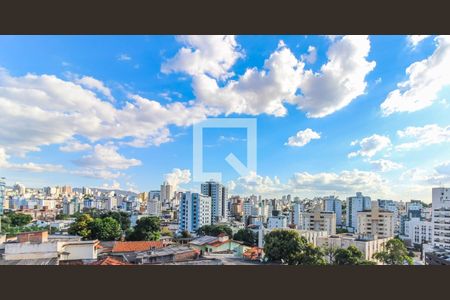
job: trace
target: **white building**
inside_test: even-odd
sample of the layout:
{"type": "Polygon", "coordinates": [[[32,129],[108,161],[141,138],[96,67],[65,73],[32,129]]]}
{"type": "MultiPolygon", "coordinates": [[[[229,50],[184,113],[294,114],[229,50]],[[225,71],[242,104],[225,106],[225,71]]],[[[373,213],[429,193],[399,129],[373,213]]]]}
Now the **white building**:
{"type": "Polygon", "coordinates": [[[300,223],[300,216],[303,211],[304,213],[304,206],[302,202],[298,200],[297,199],[294,203],[293,208],[293,222],[295,225],[299,225],[300,223]]]}
{"type": "Polygon", "coordinates": [[[328,197],[324,197],[323,202],[324,211],[333,212],[335,213],[336,219],[336,225],[340,226],[343,225],[342,222],[342,201],[334,196],[326,196],[328,197]]]}
{"type": "Polygon", "coordinates": [[[219,183],[214,181],[209,181],[201,184],[201,193],[211,197],[212,213],[212,218],[211,222],[213,223],[226,221],[228,217],[228,191],[226,187],[219,183]]]}
{"type": "Polygon", "coordinates": [[[280,216],[272,216],[268,218],[267,225],[267,229],[271,230],[274,229],[283,229],[288,228],[288,222],[287,217],[283,215],[278,215],[280,216]]]}
{"type": "Polygon", "coordinates": [[[166,182],[163,182],[162,186],[161,184],[160,195],[160,200],[164,203],[168,203],[174,198],[175,194],[174,187],[166,182]]]}
{"type": "Polygon", "coordinates": [[[405,231],[404,236],[410,239],[413,244],[419,245],[425,243],[431,243],[433,236],[433,223],[428,220],[422,220],[419,218],[412,218],[409,220],[405,221],[405,231]]]}
{"type": "Polygon", "coordinates": [[[211,224],[211,197],[207,196],[197,193],[185,192],[182,196],[179,207],[179,230],[180,232],[184,231],[195,232],[202,226],[211,224]]]}
{"type": "Polygon", "coordinates": [[[158,198],[153,198],[155,199],[149,199],[147,202],[147,211],[150,216],[161,216],[162,211],[162,207],[161,202],[158,198]]]}
{"type": "Polygon", "coordinates": [[[327,247],[335,249],[342,248],[346,249],[351,246],[354,246],[362,252],[364,260],[370,260],[374,261],[373,256],[374,254],[383,250],[387,241],[388,241],[392,238],[374,238],[364,237],[360,235],[352,234],[341,234],[325,237],[321,237],[317,238],[317,246],[324,248],[327,247]]]}
{"type": "MultiPolygon", "coordinates": [[[[5,179],[4,177],[0,177],[0,216],[4,215],[3,214],[3,210],[5,201],[5,179]]],[[[0,221],[1,222],[1,219],[0,221]]],[[[1,230],[1,227],[0,228],[1,230]]],[[[1,224],[0,225],[1,226],[1,224]]]]}
{"type": "Polygon", "coordinates": [[[347,227],[351,230],[356,231],[358,227],[358,212],[364,211],[365,210],[369,210],[371,207],[371,198],[367,196],[363,196],[361,192],[356,192],[356,196],[350,197],[347,198],[346,219],[347,224],[346,222],[347,227]]]}
{"type": "Polygon", "coordinates": [[[439,248],[450,249],[450,188],[432,188],[432,204],[433,212],[432,216],[433,230],[433,246],[439,248]]]}

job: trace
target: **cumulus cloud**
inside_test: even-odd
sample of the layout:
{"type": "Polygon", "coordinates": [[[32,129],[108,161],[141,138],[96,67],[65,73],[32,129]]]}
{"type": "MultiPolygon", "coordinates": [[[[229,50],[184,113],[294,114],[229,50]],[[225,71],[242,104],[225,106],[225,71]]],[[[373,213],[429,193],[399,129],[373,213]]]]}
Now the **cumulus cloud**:
{"type": "Polygon", "coordinates": [[[311,140],[316,139],[320,139],[320,134],[316,132],[309,128],[306,129],[302,131],[298,131],[296,135],[294,136],[289,137],[287,143],[286,141],[285,145],[296,147],[302,147],[309,143],[311,140]]]}
{"type": "Polygon", "coordinates": [[[276,197],[285,194],[301,194],[314,196],[320,194],[327,194],[336,192],[340,194],[344,197],[357,191],[364,191],[368,193],[375,193],[378,195],[385,195],[391,193],[387,186],[387,181],[377,173],[357,170],[345,170],[338,173],[330,172],[315,173],[303,172],[294,173],[292,177],[285,183],[282,183],[278,177],[271,178],[267,176],[264,177],[253,172],[248,175],[229,182],[228,185],[231,193],[244,195],[259,194],[265,197],[276,197]]]}
{"type": "Polygon", "coordinates": [[[202,105],[177,102],[163,105],[156,101],[144,98],[137,95],[130,95],[130,99],[122,108],[116,108],[109,102],[100,100],[94,92],[72,81],[66,81],[52,75],[42,75],[28,74],[22,77],[14,77],[8,74],[5,69],[0,69],[0,107],[2,107],[2,116],[0,120],[0,144],[9,154],[22,155],[31,151],[39,151],[41,146],[66,143],[76,136],[84,137],[93,142],[100,140],[120,140],[128,138],[130,145],[139,146],[157,145],[171,140],[168,126],[172,125],[181,126],[188,126],[207,117],[207,111],[202,105]]]}
{"type": "Polygon", "coordinates": [[[413,48],[415,48],[424,40],[430,36],[431,35],[409,35],[406,37],[408,45],[413,48]]]}
{"type": "Polygon", "coordinates": [[[176,189],[181,184],[185,184],[190,182],[191,180],[191,173],[189,169],[183,169],[175,168],[169,173],[165,174],[165,181],[166,181],[176,189]]]}
{"type": "Polygon", "coordinates": [[[380,160],[369,160],[369,162],[372,166],[375,171],[386,172],[403,168],[403,165],[390,160],[382,159],[378,159],[380,160]]]}
{"type": "Polygon", "coordinates": [[[77,152],[82,151],[89,150],[93,147],[90,144],[82,143],[77,140],[72,140],[70,141],[69,141],[65,144],[59,147],[59,150],[63,152],[77,152]]]}
{"type": "Polygon", "coordinates": [[[402,173],[400,179],[408,182],[412,182],[419,185],[430,188],[432,187],[450,184],[450,162],[445,162],[438,165],[434,166],[434,169],[430,170],[425,169],[421,168],[415,168],[409,169],[402,173]]]}
{"type": "Polygon", "coordinates": [[[161,69],[162,73],[183,72],[193,76],[206,74],[217,79],[224,79],[234,75],[229,70],[239,58],[243,57],[243,54],[240,50],[234,36],[230,35],[214,35],[210,36],[181,36],[177,37],[178,41],[184,44],[184,45],[173,58],[169,59],[162,65],[161,69]]]}
{"type": "Polygon", "coordinates": [[[421,127],[413,127],[415,126],[408,127],[403,130],[397,131],[398,137],[406,139],[410,139],[413,141],[402,143],[396,146],[396,150],[409,150],[419,148],[425,146],[447,142],[450,142],[450,126],[442,127],[436,124],[431,124],[421,127]]]}
{"type": "Polygon", "coordinates": [[[307,116],[313,118],[320,118],[331,114],[347,106],[360,95],[364,94],[367,84],[365,80],[366,75],[374,69],[376,64],[375,61],[366,60],[370,50],[370,41],[368,36],[344,36],[332,44],[327,52],[328,62],[321,67],[320,72],[316,73],[311,70],[305,71],[304,77],[299,84],[302,94],[293,101],[303,110],[307,112],[307,116]]]}
{"type": "Polygon", "coordinates": [[[141,161],[134,159],[130,159],[126,158],[117,152],[117,147],[113,145],[105,145],[97,144],[94,148],[92,153],[84,156],[80,159],[75,161],[75,163],[83,167],[100,170],[109,169],[125,170],[131,167],[137,166],[141,165],[141,161]]]}
{"type": "Polygon", "coordinates": [[[415,62],[406,69],[407,80],[397,84],[398,88],[390,92],[380,107],[384,116],[387,116],[397,112],[414,112],[425,108],[431,105],[438,100],[438,93],[446,86],[450,85],[450,50],[450,36],[439,36],[435,38],[436,48],[434,52],[427,58],[423,60],[415,62]]]}
{"type": "MultiPolygon", "coordinates": [[[[166,73],[173,72],[183,72],[193,76],[193,90],[197,101],[207,106],[216,114],[223,113],[227,115],[233,113],[254,115],[263,114],[273,115],[279,117],[286,115],[287,111],[285,103],[293,104],[307,113],[307,116],[317,118],[326,116],[341,109],[349,104],[357,97],[364,93],[366,86],[365,77],[375,66],[375,62],[366,60],[370,49],[370,42],[368,36],[346,36],[334,39],[327,53],[328,61],[318,73],[304,69],[305,62],[312,63],[316,57],[316,49],[311,46],[307,53],[298,59],[282,40],[276,50],[266,59],[261,70],[255,67],[247,68],[244,73],[236,79],[229,79],[223,84],[219,84],[217,80],[230,77],[230,68],[239,56],[235,40],[228,46],[218,47],[208,46],[211,42],[210,37],[195,37],[196,43],[190,43],[190,48],[183,47],[176,56],[162,65],[162,71],[166,73]],[[218,66],[216,57],[221,57],[220,61],[227,62],[223,68],[218,66]],[[203,48],[207,48],[209,55],[204,55],[203,48]]],[[[187,36],[187,41],[194,38],[187,36]]]]}
{"type": "Polygon", "coordinates": [[[31,162],[23,163],[20,164],[16,163],[11,163],[8,161],[9,157],[6,153],[5,149],[0,147],[0,169],[6,169],[15,171],[38,172],[63,172],[65,168],[61,165],[47,164],[39,164],[31,162]]]}
{"type": "Polygon", "coordinates": [[[81,168],[79,169],[71,170],[69,173],[74,175],[86,177],[90,178],[105,179],[116,179],[124,175],[123,173],[109,170],[92,169],[86,168],[81,168]]]}
{"type": "Polygon", "coordinates": [[[114,99],[112,95],[111,91],[108,87],[107,88],[103,82],[90,76],[84,76],[80,77],[75,75],[74,82],[88,89],[90,89],[99,92],[105,96],[110,100],[113,101],[114,99]]]}
{"type": "Polygon", "coordinates": [[[359,141],[358,140],[351,142],[351,146],[360,145],[360,150],[349,153],[348,158],[355,157],[355,156],[372,157],[379,152],[391,146],[391,142],[389,137],[376,134],[365,138],[359,141]]]}
{"type": "Polygon", "coordinates": [[[308,62],[306,63],[313,64],[317,59],[317,49],[313,46],[309,46],[308,49],[308,53],[301,56],[301,58],[302,60],[308,62]]]}

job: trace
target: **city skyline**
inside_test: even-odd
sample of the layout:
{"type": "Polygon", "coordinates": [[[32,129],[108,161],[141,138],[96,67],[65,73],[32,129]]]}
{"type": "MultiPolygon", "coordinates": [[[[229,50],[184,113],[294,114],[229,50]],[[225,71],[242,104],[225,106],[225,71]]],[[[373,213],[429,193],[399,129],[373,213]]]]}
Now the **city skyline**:
{"type": "Polygon", "coordinates": [[[289,194],[303,198],[336,194],[341,200],[358,192],[376,198],[408,201],[415,198],[431,203],[430,188],[450,184],[450,163],[448,147],[450,141],[449,102],[450,36],[180,36],[1,36],[0,41],[0,105],[4,107],[0,121],[0,177],[5,176],[9,186],[19,181],[30,187],[64,185],[98,187],[146,192],[158,188],[164,179],[182,190],[200,192],[200,182],[192,182],[192,124],[204,119],[217,117],[256,118],[258,126],[258,173],[241,178],[223,159],[231,152],[245,162],[246,131],[238,129],[207,129],[204,134],[204,164],[209,171],[221,171],[230,195],[261,195],[274,198],[289,194]]]}

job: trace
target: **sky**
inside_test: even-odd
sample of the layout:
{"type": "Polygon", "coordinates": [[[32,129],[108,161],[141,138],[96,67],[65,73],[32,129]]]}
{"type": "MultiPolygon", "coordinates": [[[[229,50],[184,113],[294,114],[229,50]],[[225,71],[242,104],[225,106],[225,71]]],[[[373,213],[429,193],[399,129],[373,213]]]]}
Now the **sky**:
{"type": "Polygon", "coordinates": [[[450,184],[450,36],[241,36],[0,36],[0,176],[4,176],[9,185],[19,182],[29,187],[64,185],[112,188],[141,192],[156,189],[165,180],[183,190],[199,191],[200,183],[193,179],[193,126],[209,118],[255,118],[257,123],[257,169],[244,175],[238,172],[224,159],[232,152],[245,166],[248,136],[244,128],[212,128],[203,130],[203,163],[205,172],[222,172],[222,183],[228,186],[231,194],[277,197],[288,194],[302,198],[329,195],[345,198],[359,191],[374,198],[401,200],[419,199],[430,203],[432,187],[450,184]]]}

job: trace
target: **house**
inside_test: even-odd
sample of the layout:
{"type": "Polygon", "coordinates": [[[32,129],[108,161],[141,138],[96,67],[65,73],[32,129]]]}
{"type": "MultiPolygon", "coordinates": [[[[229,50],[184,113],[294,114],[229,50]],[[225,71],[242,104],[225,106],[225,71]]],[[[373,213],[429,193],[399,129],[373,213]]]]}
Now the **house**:
{"type": "Polygon", "coordinates": [[[165,247],[165,243],[162,241],[128,241],[124,242],[120,241],[116,241],[113,246],[111,252],[116,255],[121,253],[138,252],[143,252],[161,248],[165,247]]]}
{"type": "Polygon", "coordinates": [[[189,244],[192,248],[200,250],[201,253],[226,253],[233,252],[241,255],[247,247],[244,246],[242,242],[238,241],[230,240],[227,235],[223,234],[223,233],[216,237],[210,236],[203,236],[193,240],[189,244]]]}
{"type": "Polygon", "coordinates": [[[113,257],[108,256],[106,257],[101,259],[97,261],[89,263],[86,265],[104,266],[117,266],[128,265],[132,265],[129,263],[125,262],[113,257]]]}
{"type": "Polygon", "coordinates": [[[29,232],[18,234],[15,241],[10,241],[4,244],[4,252],[1,261],[9,261],[9,264],[56,264],[60,264],[77,261],[84,262],[97,260],[97,252],[99,244],[99,240],[82,241],[81,237],[64,235],[54,236],[49,236],[47,231],[42,231],[38,232],[29,232]]]}
{"type": "Polygon", "coordinates": [[[198,259],[200,255],[200,251],[198,249],[194,249],[187,246],[181,245],[183,246],[174,246],[157,249],[153,250],[149,252],[142,253],[138,253],[135,260],[135,264],[158,264],[173,263],[190,261],[198,259]]]}

